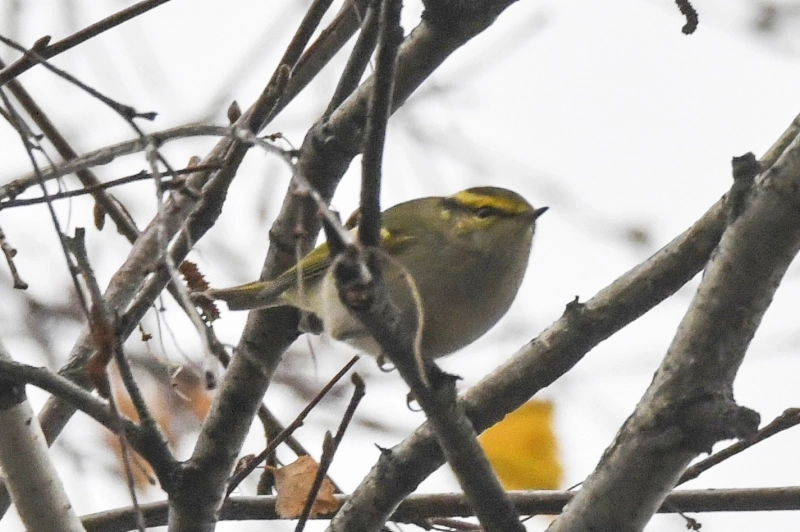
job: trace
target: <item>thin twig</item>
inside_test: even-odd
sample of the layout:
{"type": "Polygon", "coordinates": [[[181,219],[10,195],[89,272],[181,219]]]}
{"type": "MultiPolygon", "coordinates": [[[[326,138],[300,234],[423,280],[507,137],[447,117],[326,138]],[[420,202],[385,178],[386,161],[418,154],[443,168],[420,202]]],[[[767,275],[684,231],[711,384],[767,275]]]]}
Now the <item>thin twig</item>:
{"type": "MultiPolygon", "coordinates": [[[[9,88],[36,122],[64,159],[68,160],[77,158],[77,154],[23,87],[16,79],[9,82],[9,88]]],[[[132,243],[139,237],[139,231],[129,214],[115,198],[101,189],[92,194],[103,212],[109,214],[116,224],[119,231],[132,243]]],[[[190,302],[184,286],[178,277],[174,264],[170,263],[166,250],[166,243],[163,243],[165,262],[173,281],[167,288],[197,328],[202,338],[206,338],[205,327],[198,315],[196,308],[190,302]]],[[[165,164],[174,178],[175,174],[158,151],[153,141],[147,144],[145,152],[152,169],[156,184],[157,199],[160,213],[162,209],[162,180],[157,167],[156,158],[165,164]]],[[[89,170],[84,168],[75,172],[85,187],[99,184],[99,179],[89,170]]],[[[98,286],[95,306],[102,304],[102,300],[98,286]]],[[[205,375],[216,375],[209,368],[205,375]]],[[[209,351],[207,342],[203,343],[209,351]]],[[[0,60],[0,67],[4,66],[0,60]]],[[[207,381],[213,380],[207,377],[207,381]]]]}
{"type": "Polygon", "coordinates": [[[698,462],[685,470],[677,484],[682,484],[698,477],[705,471],[778,433],[800,424],[800,408],[789,408],[771,422],[762,428],[755,434],[747,439],[738,441],[722,450],[698,462]]]}
{"type": "MultiPolygon", "coordinates": [[[[282,424],[266,405],[262,404],[259,408],[258,413],[259,418],[263,425],[268,439],[271,442],[287,429],[282,424]]],[[[308,455],[308,452],[294,435],[287,432],[283,440],[296,456],[301,456],[308,455]]]]}
{"type": "MultiPolygon", "coordinates": [[[[41,39],[29,50],[12,40],[0,35],[0,41],[9,46],[23,52],[36,60],[53,73],[71,83],[86,92],[106,105],[122,117],[137,134],[141,138],[145,137],[144,133],[135,122],[135,118],[142,118],[151,121],[155,119],[157,113],[153,112],[142,113],[138,112],[132,107],[118,102],[106,96],[65,71],[54,66],[39,54],[38,51],[44,41],[41,39]]],[[[158,159],[165,167],[168,173],[172,175],[172,169],[166,159],[158,153],[158,159]]]]}
{"type": "Polygon", "coordinates": [[[152,121],[156,116],[155,112],[140,113],[130,106],[118,102],[104,95],[97,90],[89,86],[65,71],[53,65],[45,58],[34,49],[28,49],[16,42],[6,37],[0,35],[0,42],[25,54],[38,62],[53,73],[78,87],[108,106],[123,118],[137,130],[139,128],[132,122],[136,118],[141,118],[152,121]]]}
{"type": "MultiPolygon", "coordinates": [[[[152,173],[143,170],[138,173],[74,190],[50,194],[48,198],[44,197],[0,201],[0,210],[18,207],[37,205],[51,201],[83,196],[94,192],[145,180],[153,179],[152,173]]],[[[194,172],[208,170],[215,170],[219,168],[219,164],[205,164],[178,169],[173,172],[178,179],[172,178],[162,178],[161,183],[162,190],[171,190],[184,185],[184,181],[180,177],[194,172]]]]}
{"type": "Polygon", "coordinates": [[[436,436],[462,488],[469,499],[483,527],[490,532],[497,531],[524,530],[518,519],[517,512],[499,482],[478,443],[475,431],[457,397],[454,377],[443,373],[431,362],[422,360],[416,347],[421,318],[417,320],[416,331],[403,330],[398,318],[399,312],[393,304],[378,267],[380,262],[370,248],[379,248],[381,243],[379,200],[383,151],[387,123],[391,108],[397,49],[403,34],[400,24],[401,2],[393,0],[383,0],[380,18],[380,42],[370,108],[367,117],[366,139],[362,162],[361,213],[359,240],[367,249],[363,250],[351,248],[337,258],[334,268],[341,299],[366,327],[388,357],[396,366],[435,429],[436,436]],[[430,366],[430,376],[426,373],[425,362],[430,366]],[[348,293],[356,293],[359,297],[348,298],[348,293]],[[360,295],[367,290],[368,296],[360,295]]]}
{"type": "Polygon", "coordinates": [[[335,450],[340,444],[344,436],[344,434],[351,421],[360,402],[363,398],[365,394],[365,383],[358,373],[352,373],[351,380],[354,386],[354,391],[336,434],[334,437],[335,450]]]}
{"type": "Polygon", "coordinates": [[[6,259],[13,281],[13,288],[24,290],[28,288],[28,284],[21,278],[15,264],[14,259],[17,253],[17,250],[9,244],[3,231],[0,227],[0,247],[6,259]]]}
{"type": "MultiPolygon", "coordinates": [[[[125,387],[141,420],[150,420],[148,428],[158,430],[146,405],[137,384],[134,379],[123,351],[120,338],[116,335],[114,319],[104,300],[89,260],[85,245],[85,230],[79,227],[73,238],[65,237],[67,246],[75,258],[89,292],[92,304],[92,310],[90,314],[90,324],[99,354],[110,350],[116,360],[125,387]]],[[[140,532],[144,532],[146,525],[138,501],[131,464],[131,457],[122,419],[113,394],[108,383],[107,370],[103,369],[104,385],[97,385],[102,394],[103,388],[108,388],[106,392],[117,429],[116,432],[119,438],[124,471],[130,496],[135,513],[137,525],[140,532]]],[[[109,360],[103,360],[104,366],[109,360]]]]}
{"type": "MultiPolygon", "coordinates": [[[[160,223],[158,235],[159,244],[158,249],[161,266],[167,269],[173,288],[173,296],[186,313],[197,332],[203,347],[203,369],[204,377],[210,388],[216,388],[216,367],[212,362],[214,355],[208,337],[208,328],[199,313],[196,307],[192,302],[187,288],[181,277],[169,251],[169,241],[166,228],[160,223]]],[[[162,178],[158,165],[158,151],[155,143],[150,143],[146,149],[145,154],[151,170],[156,190],[157,219],[162,220],[166,219],[165,206],[161,185],[162,178]]]]}
{"type": "Polygon", "coordinates": [[[360,211],[361,217],[358,230],[359,240],[364,246],[381,247],[381,218],[380,205],[381,171],[387,125],[391,110],[398,48],[403,38],[403,30],[400,24],[402,2],[393,0],[383,0],[379,19],[380,33],[380,43],[378,49],[373,90],[366,122],[365,143],[362,161],[362,177],[360,211]]]}
{"type": "Polygon", "coordinates": [[[333,95],[325,112],[322,117],[323,120],[327,119],[335,110],[358,86],[365,71],[376,45],[378,36],[378,14],[379,10],[375,8],[376,3],[371,2],[361,25],[361,30],[347,63],[343,71],[333,95]]]}
{"type": "Polygon", "coordinates": [[[322,453],[313,482],[310,488],[296,526],[295,532],[302,532],[309,517],[315,501],[327,473],[328,468],[335,452],[335,448],[330,431],[326,431],[324,436],[322,453]]]}
{"type": "MultiPolygon", "coordinates": [[[[314,0],[309,8],[292,40],[283,55],[265,91],[268,91],[278,86],[281,77],[285,75],[282,71],[288,67],[289,73],[293,71],[302,53],[325,13],[332,4],[332,0],[314,0]]],[[[247,121],[250,131],[257,134],[274,115],[274,110],[279,106],[283,96],[283,90],[281,90],[272,101],[270,106],[258,110],[252,113],[247,113],[247,121]]],[[[283,84],[284,89],[286,84],[291,77],[289,74],[283,84]]]]}
{"type": "MultiPolygon", "coordinates": [[[[263,402],[259,407],[258,412],[258,416],[263,426],[268,442],[274,439],[286,429],[278,419],[263,402]]],[[[291,434],[287,434],[283,440],[292,451],[298,456],[308,455],[309,453],[295,437],[291,434]]],[[[221,344],[219,347],[212,345],[213,350],[223,367],[227,368],[230,362],[230,357],[221,344]]],[[[211,342],[220,342],[214,337],[211,342]]]]}
{"type": "MultiPolygon", "coordinates": [[[[102,371],[107,382],[106,367],[115,349],[114,319],[104,302],[100,288],[95,276],[89,260],[85,245],[85,230],[81,228],[76,228],[74,237],[64,236],[64,241],[67,248],[75,258],[77,263],[77,269],[82,275],[90,297],[91,309],[89,313],[90,327],[97,351],[108,353],[102,365],[102,371]]],[[[110,389],[101,389],[101,394],[112,400],[110,389]]]]}
{"type": "MultiPolygon", "coordinates": [[[[9,89],[46,137],[53,145],[61,157],[65,160],[76,159],[78,155],[68,142],[17,79],[12,81],[8,85],[9,89]]],[[[138,236],[139,232],[133,220],[120,202],[109,193],[99,189],[92,193],[97,205],[108,214],[115,223],[119,232],[132,242],[138,236]]],[[[76,172],[77,177],[85,187],[99,184],[101,182],[91,170],[84,168],[76,172]]],[[[0,59],[0,68],[5,67],[4,63],[0,59]]]]}
{"type": "MultiPolygon", "coordinates": [[[[179,223],[183,222],[183,229],[172,248],[174,262],[180,262],[189,250],[188,242],[193,242],[202,236],[215,221],[219,214],[219,202],[247,150],[235,141],[225,139],[218,143],[206,158],[206,162],[213,160],[226,162],[213,176],[207,171],[194,173],[188,180],[198,189],[202,186],[210,204],[197,210],[197,200],[186,195],[174,195],[170,223],[177,232],[179,223]]],[[[169,280],[166,275],[136,267],[138,259],[152,248],[154,234],[152,230],[146,230],[134,248],[129,258],[113,278],[106,296],[115,308],[129,308],[128,312],[122,316],[121,321],[126,335],[135,330],[136,325],[169,280]],[[145,282],[144,275],[150,276],[145,282]],[[125,283],[118,282],[124,277],[125,283]]],[[[277,68],[279,75],[275,84],[267,87],[238,123],[243,125],[245,116],[266,116],[268,121],[275,113],[277,96],[283,92],[289,79],[289,72],[285,64],[277,68]]],[[[48,440],[52,442],[74,411],[68,406],[56,399],[48,402],[40,417],[48,440]]],[[[81,378],[83,366],[90,355],[92,349],[86,331],[73,349],[70,363],[64,369],[65,373],[81,378]]],[[[209,461],[219,463],[220,457],[209,455],[209,461]]],[[[290,100],[293,94],[281,100],[281,106],[290,100]]],[[[310,69],[320,68],[324,60],[310,69]]],[[[227,468],[219,469],[220,474],[227,468]]]]}
{"type": "MultiPolygon", "coordinates": [[[[49,59],[131,19],[171,0],[143,0],[85,28],[55,43],[37,49],[38,54],[45,59],[49,59]]],[[[1,87],[38,63],[27,54],[0,72],[0,85],[1,87]]]]}
{"type": "Polygon", "coordinates": [[[153,433],[153,441],[159,442],[162,454],[170,454],[167,441],[146,403],[137,383],[134,378],[130,364],[122,348],[122,342],[118,339],[117,344],[118,348],[114,351],[115,359],[120,373],[121,379],[136,411],[138,417],[141,430],[153,433]]]}
{"type": "MultiPolygon", "coordinates": [[[[177,464],[172,455],[166,438],[152,415],[136,382],[122,347],[123,343],[117,322],[104,300],[92,269],[85,246],[85,230],[76,228],[75,237],[66,239],[68,247],[76,259],[88,288],[92,303],[91,319],[94,339],[96,343],[109,343],[105,346],[97,345],[97,350],[109,349],[116,362],[123,384],[139,418],[139,439],[147,442],[150,452],[150,464],[163,484],[177,464]]],[[[109,394],[109,400],[112,411],[116,413],[117,433],[121,440],[123,452],[127,455],[128,442],[121,417],[113,400],[113,394],[109,394]]]]}
{"type": "Polygon", "coordinates": [[[297,61],[293,69],[291,78],[285,89],[283,97],[278,101],[268,116],[266,121],[271,121],[297,94],[305,88],[328,63],[345,44],[360,26],[362,19],[361,13],[365,10],[365,5],[371,0],[346,0],[340,11],[326,28],[321,31],[319,36],[305,51],[297,61]]]}
{"type": "Polygon", "coordinates": [[[319,25],[322,18],[332,4],[332,0],[315,0],[308,9],[295,34],[292,40],[285,51],[283,56],[279,64],[288,66],[293,69],[299,60],[309,41],[319,25]]]}
{"type": "Polygon", "coordinates": [[[281,433],[276,436],[264,450],[247,464],[247,466],[235,472],[229,480],[226,495],[227,496],[261,463],[269,456],[286,437],[302,425],[306,417],[312,410],[357,361],[360,357],[356,355],[327,383],[298,415],[293,422],[288,425],[281,433]]]}
{"type": "MultiPolygon", "coordinates": [[[[597,345],[637,319],[674,293],[702,270],[718,243],[726,225],[727,207],[723,197],[689,228],[649,258],[625,273],[586,302],[578,305],[578,312],[567,312],[537,337],[521,348],[519,352],[466,392],[462,400],[476,428],[481,432],[491,426],[570,370],[597,345]]],[[[425,424],[392,450],[392,460],[380,460],[354,491],[350,500],[335,517],[331,525],[334,529],[372,529],[380,526],[389,518],[395,507],[425,479],[445,462],[429,424],[425,424]]],[[[761,159],[765,167],[772,166],[800,132],[800,114],[761,159]]]]}
{"type": "Polygon", "coordinates": [[[355,387],[351,399],[339,425],[336,435],[331,439],[330,432],[326,432],[323,444],[323,451],[315,477],[296,525],[295,532],[302,532],[308,519],[333,459],[346,430],[350,423],[361,400],[365,394],[365,385],[363,379],[355,372],[350,378],[355,387]]]}
{"type": "MultiPolygon", "coordinates": [[[[132,504],[132,509],[136,524],[136,528],[141,532],[146,532],[146,523],[143,512],[139,503],[136,491],[136,485],[131,464],[132,459],[128,442],[123,430],[119,429],[118,434],[120,442],[121,457],[122,461],[128,489],[132,504]]],[[[118,412],[115,401],[111,399],[112,411],[118,412]]]]}
{"type": "MultiPolygon", "coordinates": [[[[43,194],[47,198],[49,195],[46,185],[42,177],[36,157],[33,152],[36,147],[31,143],[30,138],[25,132],[30,130],[26,123],[15,109],[6,95],[4,90],[0,89],[0,98],[5,106],[12,121],[12,125],[18,133],[28,156],[33,167],[43,194]]],[[[89,317],[89,310],[85,299],[77,279],[76,268],[66,247],[65,236],[62,230],[52,202],[48,200],[47,205],[51,220],[56,231],[61,248],[79,301],[85,316],[89,317]]]]}
{"type": "MultiPolygon", "coordinates": [[[[155,143],[160,146],[171,141],[197,136],[214,136],[227,137],[231,135],[233,130],[231,127],[200,124],[187,125],[149,134],[142,138],[138,138],[98,149],[76,158],[59,164],[55,166],[41,168],[41,178],[46,181],[77,172],[82,169],[109,164],[117,158],[123,156],[144,151],[149,143],[155,143]]],[[[15,179],[0,187],[0,199],[14,198],[31,186],[38,184],[38,178],[35,171],[15,179]]],[[[197,165],[197,171],[206,171],[210,166],[211,162],[207,161],[201,165],[197,165]]],[[[214,164],[213,169],[219,168],[214,164]]]]}

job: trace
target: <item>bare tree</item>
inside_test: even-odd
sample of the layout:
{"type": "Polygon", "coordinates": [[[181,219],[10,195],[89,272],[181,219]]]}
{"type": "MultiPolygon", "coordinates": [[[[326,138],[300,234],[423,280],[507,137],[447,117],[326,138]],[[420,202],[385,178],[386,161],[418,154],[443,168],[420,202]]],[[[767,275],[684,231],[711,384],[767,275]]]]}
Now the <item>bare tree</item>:
{"type": "MultiPolygon", "coordinates": [[[[476,516],[485,530],[523,530],[519,515],[557,514],[552,530],[641,530],[658,510],[799,509],[798,489],[672,492],[676,485],[721,459],[716,455],[687,471],[691,462],[721,440],[742,439],[725,457],[800,421],[795,410],[759,431],[759,414],[734,402],[733,382],[748,347],[800,243],[798,213],[800,181],[800,118],[796,120],[759,161],[751,153],[734,159],[732,189],[689,229],[590,299],[568,303],[562,317],[460,398],[453,379],[433,365],[421,368],[414,357],[415,330],[400,329],[372,258],[379,245],[381,166],[387,121],[450,55],[505,14],[511,0],[427,1],[419,25],[406,35],[400,26],[400,1],[345,0],[338,13],[326,18],[332,0],[314,0],[296,24],[296,31],[259,95],[243,112],[235,102],[228,106],[228,125],[192,123],[149,134],[144,125],[156,115],[115,100],[53,64],[51,59],[169,1],[144,0],[52,44],[47,36],[26,47],[0,36],[19,55],[0,71],[0,110],[28,153],[32,171],[0,187],[0,210],[46,203],[75,293],[65,312],[83,327],[66,363],[57,373],[11,360],[14,353],[0,352],[0,461],[5,479],[0,504],[4,512],[12,502],[30,530],[127,530],[167,524],[172,531],[213,530],[221,519],[298,519],[300,531],[308,518],[330,519],[330,530],[381,530],[389,521],[456,528],[470,525],[443,517],[476,516]],[[298,337],[299,314],[291,308],[252,310],[232,356],[214,333],[215,308],[192,294],[208,287],[188,255],[218,221],[246,154],[254,149],[270,154],[292,178],[273,226],[260,280],[274,279],[310,250],[323,223],[336,260],[362,276],[336,275],[343,301],[354,285],[371,296],[350,308],[391,358],[429,420],[394,449],[381,449],[380,459],[351,495],[339,494],[325,475],[363,393],[363,381],[354,373],[351,400],[335,435],[326,435],[319,467],[313,466],[298,511],[288,511],[279,496],[235,497],[232,490],[265,461],[274,466],[276,448],[283,444],[299,456],[308,454],[292,433],[327,392],[352,388],[339,382],[353,364],[344,367],[290,426],[282,427],[263,399],[289,346],[298,337]],[[665,300],[703,270],[702,281],[653,382],[595,469],[577,493],[503,492],[475,437],[570,370],[587,352],[665,300]],[[132,500],[131,508],[77,519],[45,451],[78,410],[86,413],[117,436],[132,500]],[[116,112],[135,137],[85,153],[73,147],[18,78],[23,72],[46,69],[116,112]],[[126,340],[139,329],[147,342],[142,323],[166,291],[195,327],[201,351],[200,378],[180,377],[146,354],[133,353],[126,340]],[[168,387],[217,388],[188,460],[177,459],[169,436],[142,388],[145,374],[168,387]],[[91,195],[98,230],[108,217],[131,246],[103,291],[83,229],[67,235],[53,205],[64,198],[91,195]],[[294,150],[268,128],[357,32],[358,37],[322,112],[306,130],[302,145],[294,150]],[[353,243],[328,206],[346,170],[358,154],[363,155],[360,239],[353,243]],[[111,188],[149,180],[155,188],[156,211],[142,230],[111,188]],[[465,496],[413,496],[416,487],[446,460],[456,473],[465,496]],[[207,153],[179,169],[169,162],[167,146],[197,137],[216,139],[207,153]],[[139,504],[135,497],[139,456],[168,497],[163,503],[139,504]],[[104,182],[95,170],[135,152],[145,154],[147,170],[104,182]],[[256,416],[263,425],[267,443],[260,456],[239,456],[256,416]],[[26,383],[46,390],[51,396],[34,422],[25,394],[26,383]],[[55,192],[49,184],[74,175],[81,186],[55,192]],[[216,364],[227,367],[218,379],[216,364]],[[24,195],[37,187],[42,196],[24,195]]],[[[0,231],[0,240],[15,289],[27,288],[10,243],[0,231]]],[[[678,2],[690,34],[698,17],[688,2],[678,2]]],[[[268,493],[274,480],[266,473],[260,481],[260,493],[268,493]]],[[[32,314],[38,307],[32,297],[25,312],[32,314]]]]}

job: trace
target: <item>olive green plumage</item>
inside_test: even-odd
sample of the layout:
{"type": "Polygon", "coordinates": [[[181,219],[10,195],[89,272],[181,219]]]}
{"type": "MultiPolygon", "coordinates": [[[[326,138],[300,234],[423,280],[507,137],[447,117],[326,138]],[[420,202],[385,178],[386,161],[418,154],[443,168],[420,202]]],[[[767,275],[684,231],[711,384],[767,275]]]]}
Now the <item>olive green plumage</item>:
{"type": "MultiPolygon", "coordinates": [[[[390,260],[383,260],[384,278],[394,301],[401,310],[401,319],[412,327],[416,324],[416,308],[413,295],[404,276],[403,268],[412,276],[422,302],[423,320],[421,351],[425,358],[434,358],[451,353],[471,343],[488,331],[508,310],[516,295],[526,271],[536,220],[547,208],[535,209],[517,193],[497,187],[476,187],[445,197],[431,197],[416,199],[391,207],[382,214],[383,249],[403,267],[390,260]]],[[[325,332],[376,356],[380,354],[378,346],[339,301],[332,275],[326,275],[330,262],[327,245],[323,244],[304,257],[299,264],[272,281],[251,283],[237,287],[208,291],[209,297],[226,301],[231,311],[289,305],[299,308],[319,319],[304,320],[306,324],[322,322],[325,332]],[[298,290],[298,269],[303,280],[302,289],[298,290]]],[[[311,332],[322,332],[311,326],[311,332]]]]}

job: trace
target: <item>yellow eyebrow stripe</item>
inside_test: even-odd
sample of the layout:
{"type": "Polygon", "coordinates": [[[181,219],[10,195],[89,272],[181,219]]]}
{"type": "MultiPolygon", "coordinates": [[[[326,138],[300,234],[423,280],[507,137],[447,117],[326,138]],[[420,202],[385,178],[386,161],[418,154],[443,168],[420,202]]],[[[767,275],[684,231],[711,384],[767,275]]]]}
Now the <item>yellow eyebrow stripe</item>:
{"type": "Polygon", "coordinates": [[[527,205],[513,199],[474,193],[467,190],[456,193],[452,197],[455,201],[473,210],[485,207],[494,208],[511,215],[518,214],[522,214],[528,211],[527,205]]]}

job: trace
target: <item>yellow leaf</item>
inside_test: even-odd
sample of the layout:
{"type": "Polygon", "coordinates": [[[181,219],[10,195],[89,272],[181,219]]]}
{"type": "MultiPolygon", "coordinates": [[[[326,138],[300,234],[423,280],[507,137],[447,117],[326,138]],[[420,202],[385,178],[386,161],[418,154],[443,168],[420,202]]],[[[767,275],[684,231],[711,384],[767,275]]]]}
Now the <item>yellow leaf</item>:
{"type": "MultiPolygon", "coordinates": [[[[280,517],[286,519],[291,519],[299,517],[307,499],[319,466],[317,462],[309,456],[300,456],[295,462],[275,471],[275,487],[277,495],[276,510],[280,517]]],[[[332,484],[326,477],[323,481],[312,507],[310,517],[315,517],[322,514],[331,514],[339,508],[339,503],[334,496],[334,489],[332,484]]]]}
{"type": "Polygon", "coordinates": [[[513,490],[558,489],[562,478],[562,469],[557,454],[557,442],[553,429],[553,404],[548,401],[531,400],[515,411],[509,414],[500,422],[483,433],[479,440],[504,489],[513,490]]]}

